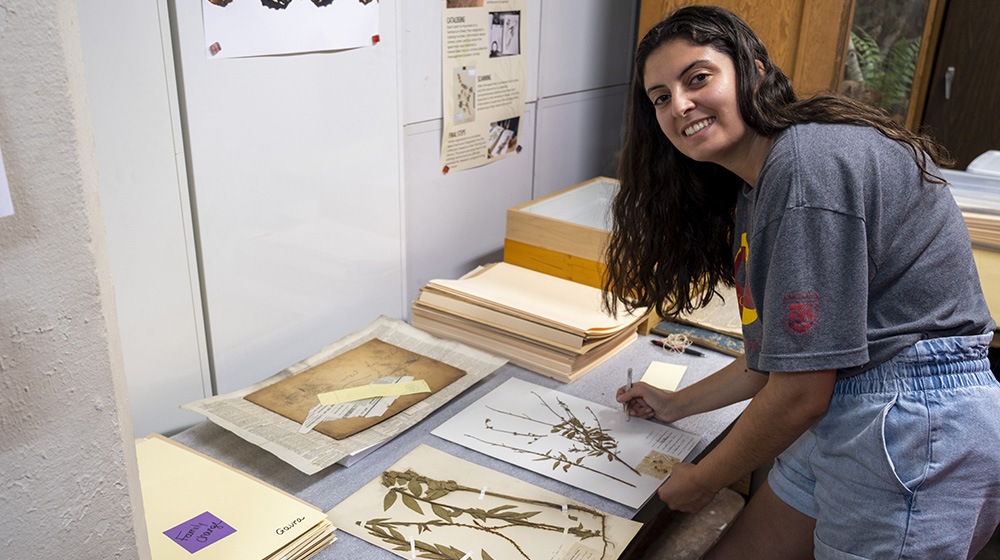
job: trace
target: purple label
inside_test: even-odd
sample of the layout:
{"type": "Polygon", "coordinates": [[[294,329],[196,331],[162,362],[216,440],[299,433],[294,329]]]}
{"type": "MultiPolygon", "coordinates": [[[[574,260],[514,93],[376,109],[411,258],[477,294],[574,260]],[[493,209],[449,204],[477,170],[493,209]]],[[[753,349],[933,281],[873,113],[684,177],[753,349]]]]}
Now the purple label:
{"type": "Polygon", "coordinates": [[[236,529],[225,523],[211,513],[207,511],[162,533],[181,546],[190,553],[194,553],[210,545],[231,534],[235,533],[236,529]]]}

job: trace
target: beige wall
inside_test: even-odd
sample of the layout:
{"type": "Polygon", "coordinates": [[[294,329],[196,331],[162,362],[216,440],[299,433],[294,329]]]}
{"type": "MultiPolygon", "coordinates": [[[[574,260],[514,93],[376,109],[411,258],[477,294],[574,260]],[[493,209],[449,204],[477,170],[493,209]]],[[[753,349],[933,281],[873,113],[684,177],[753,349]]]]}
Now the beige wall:
{"type": "Polygon", "coordinates": [[[148,558],[132,437],[98,191],[91,127],[85,92],[75,0],[0,0],[0,146],[6,167],[15,214],[0,220],[0,513],[0,558],[148,558]]]}
{"type": "MultiPolygon", "coordinates": [[[[995,322],[1000,326],[1000,250],[973,247],[973,254],[979,274],[982,287],[987,303],[995,322]]],[[[994,338],[992,346],[1000,346],[1000,339],[994,338]]]]}

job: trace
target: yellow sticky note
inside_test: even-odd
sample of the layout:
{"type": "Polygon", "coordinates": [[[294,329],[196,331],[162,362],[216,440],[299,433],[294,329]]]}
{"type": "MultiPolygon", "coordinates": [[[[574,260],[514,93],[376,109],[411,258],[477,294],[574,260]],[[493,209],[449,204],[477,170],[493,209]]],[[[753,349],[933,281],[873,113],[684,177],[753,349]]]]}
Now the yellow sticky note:
{"type": "Polygon", "coordinates": [[[686,369],[686,366],[653,361],[642,376],[641,381],[658,388],[670,391],[675,391],[681,380],[686,369]]]}
{"type": "Polygon", "coordinates": [[[425,379],[410,382],[385,384],[372,384],[317,394],[321,405],[328,405],[380,397],[400,396],[431,391],[425,379]]]}

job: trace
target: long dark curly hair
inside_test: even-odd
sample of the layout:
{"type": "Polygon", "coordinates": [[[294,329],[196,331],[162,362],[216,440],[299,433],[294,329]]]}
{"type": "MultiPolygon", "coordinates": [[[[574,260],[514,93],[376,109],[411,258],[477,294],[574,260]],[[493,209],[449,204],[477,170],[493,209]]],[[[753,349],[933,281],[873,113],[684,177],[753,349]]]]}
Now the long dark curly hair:
{"type": "Polygon", "coordinates": [[[871,126],[910,149],[919,168],[928,180],[939,183],[944,181],[928,171],[928,158],[938,165],[949,163],[945,150],[929,138],[912,133],[882,111],[829,91],[798,101],[788,78],[772,63],[762,42],[745,22],[728,10],[709,6],[691,6],[674,11],[647,33],[637,48],[626,121],[626,130],[618,174],[620,188],[612,203],[612,230],[606,253],[606,271],[603,278],[604,306],[614,313],[620,304],[627,310],[650,306],[662,317],[670,317],[709,304],[719,285],[733,286],[733,247],[736,194],[744,181],[720,165],[695,161],[676,150],[661,130],[643,84],[646,59],[663,44],[675,38],[709,46],[729,57],[735,66],[738,108],[747,126],[764,137],[773,137],[793,124],[810,122],[845,123],[871,126]]]}

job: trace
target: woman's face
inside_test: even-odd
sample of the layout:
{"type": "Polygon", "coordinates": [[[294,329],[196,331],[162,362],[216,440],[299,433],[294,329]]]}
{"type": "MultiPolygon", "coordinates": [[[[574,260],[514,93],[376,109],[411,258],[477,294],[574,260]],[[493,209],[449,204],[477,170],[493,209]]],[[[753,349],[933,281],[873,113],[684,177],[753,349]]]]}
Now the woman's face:
{"type": "Polygon", "coordinates": [[[709,46],[696,44],[680,38],[667,41],[650,54],[645,63],[644,84],[648,98],[653,105],[659,126],[668,139],[680,152],[697,161],[715,163],[734,171],[746,157],[753,139],[758,136],[743,120],[737,105],[737,79],[734,65],[729,57],[709,46]]]}

